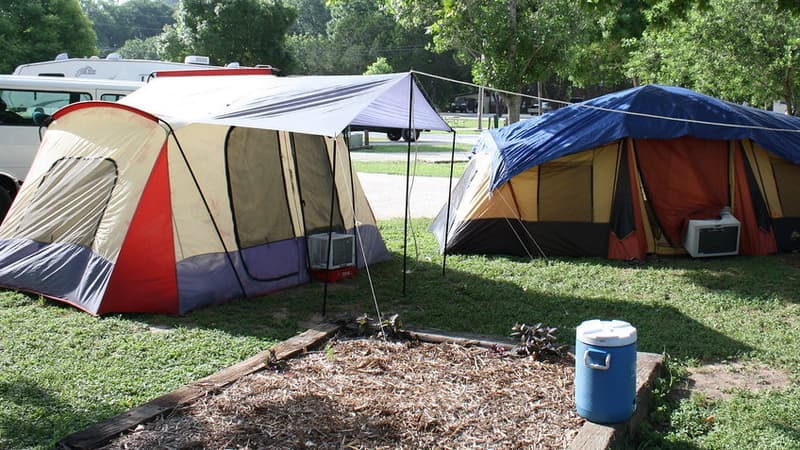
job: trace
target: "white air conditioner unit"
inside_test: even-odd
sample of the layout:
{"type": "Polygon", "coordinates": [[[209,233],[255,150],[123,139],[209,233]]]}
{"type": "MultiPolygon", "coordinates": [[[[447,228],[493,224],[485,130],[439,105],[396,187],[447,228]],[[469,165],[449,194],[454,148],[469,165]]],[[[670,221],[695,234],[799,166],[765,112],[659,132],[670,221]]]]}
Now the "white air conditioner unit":
{"type": "Polygon", "coordinates": [[[684,243],[684,247],[692,257],[707,257],[733,255],[739,254],[740,223],[726,208],[722,211],[720,219],[712,220],[690,220],[688,224],[684,243]]]}
{"type": "Polygon", "coordinates": [[[308,236],[308,245],[309,249],[310,265],[312,269],[336,269],[355,265],[355,255],[354,236],[346,234],[336,233],[331,234],[332,245],[330,249],[330,257],[327,264],[329,235],[328,233],[321,233],[308,236]]]}

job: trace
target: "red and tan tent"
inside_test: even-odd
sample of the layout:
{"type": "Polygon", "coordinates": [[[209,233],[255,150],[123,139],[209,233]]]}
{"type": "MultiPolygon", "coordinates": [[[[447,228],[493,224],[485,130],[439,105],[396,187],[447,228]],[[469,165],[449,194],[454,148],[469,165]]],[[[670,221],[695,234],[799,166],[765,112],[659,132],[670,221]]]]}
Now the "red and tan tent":
{"type": "Polygon", "coordinates": [[[253,297],[309,281],[309,236],[333,233],[355,235],[357,265],[379,261],[389,257],[369,205],[351,166],[343,132],[348,126],[408,128],[409,116],[417,128],[450,129],[426,101],[410,73],[367,77],[198,76],[158,78],[119,103],[91,102],[73,104],[56,113],[24,184],[0,229],[0,285],[64,301],[93,314],[116,312],[147,312],[181,314],[203,306],[237,298],[253,297]],[[415,102],[409,113],[409,97],[415,102]]]}

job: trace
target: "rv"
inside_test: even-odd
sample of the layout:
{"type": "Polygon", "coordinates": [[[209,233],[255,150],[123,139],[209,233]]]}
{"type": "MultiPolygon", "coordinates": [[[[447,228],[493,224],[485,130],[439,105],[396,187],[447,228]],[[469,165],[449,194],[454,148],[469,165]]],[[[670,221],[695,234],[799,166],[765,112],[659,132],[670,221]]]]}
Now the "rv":
{"type": "Polygon", "coordinates": [[[93,80],[32,76],[0,75],[0,132],[3,138],[0,144],[0,220],[4,217],[10,203],[27,173],[37,150],[50,115],[63,106],[80,101],[97,100],[116,101],[143,85],[141,81],[93,80]]]}
{"type": "Polygon", "coordinates": [[[233,68],[239,68],[238,63],[231,63],[224,67],[210,65],[210,59],[206,56],[186,56],[184,63],[138,59],[125,59],[113,53],[103,59],[95,56],[88,58],[71,58],[66,54],[60,54],[54,60],[24,64],[16,67],[12,75],[44,76],[70,78],[137,81],[144,82],[155,72],[182,70],[199,70],[233,68]]]}

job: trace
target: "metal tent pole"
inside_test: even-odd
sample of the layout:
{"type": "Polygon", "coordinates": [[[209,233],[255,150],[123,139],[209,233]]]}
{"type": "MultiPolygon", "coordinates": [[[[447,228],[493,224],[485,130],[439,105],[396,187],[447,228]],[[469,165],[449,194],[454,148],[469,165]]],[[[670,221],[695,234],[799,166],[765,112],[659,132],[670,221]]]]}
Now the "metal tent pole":
{"type": "Polygon", "coordinates": [[[332,248],[333,221],[335,200],[336,196],[336,182],[335,178],[336,174],[337,148],[337,141],[334,136],[333,149],[332,178],[331,187],[331,198],[329,220],[328,240],[326,262],[322,311],[322,316],[325,317],[326,313],[329,281],[330,263],[332,248]]]}
{"type": "Polygon", "coordinates": [[[404,220],[404,234],[403,257],[402,295],[406,295],[407,255],[408,225],[409,220],[410,172],[411,142],[411,136],[417,137],[414,129],[413,131],[413,96],[414,76],[412,72],[409,77],[409,106],[408,125],[407,156],[406,179],[405,197],[404,220]]]}
{"type": "Polygon", "coordinates": [[[454,159],[456,140],[456,135],[455,131],[452,131],[452,138],[453,136],[451,152],[450,171],[448,189],[448,196],[446,206],[446,216],[444,237],[442,269],[442,274],[444,277],[445,273],[447,256],[447,245],[450,220],[450,214],[452,190],[452,184],[454,169],[454,159]]]}

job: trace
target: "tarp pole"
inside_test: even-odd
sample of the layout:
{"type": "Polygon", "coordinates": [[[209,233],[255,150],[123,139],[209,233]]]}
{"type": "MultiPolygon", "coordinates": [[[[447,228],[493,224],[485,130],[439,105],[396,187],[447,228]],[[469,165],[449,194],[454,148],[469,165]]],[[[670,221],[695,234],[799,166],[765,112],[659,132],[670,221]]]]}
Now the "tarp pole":
{"type": "Polygon", "coordinates": [[[477,108],[477,115],[478,123],[477,130],[483,130],[482,121],[483,117],[484,97],[485,96],[484,91],[484,87],[479,85],[478,89],[477,108]]]}
{"type": "Polygon", "coordinates": [[[333,220],[334,214],[334,209],[336,193],[336,178],[335,180],[337,161],[337,140],[334,136],[333,149],[332,178],[331,189],[331,198],[329,219],[328,242],[326,260],[326,269],[325,273],[322,312],[322,316],[325,317],[326,313],[328,292],[330,265],[330,260],[332,249],[333,220]]]}
{"type": "Polygon", "coordinates": [[[454,163],[456,140],[456,133],[453,129],[452,134],[452,145],[451,152],[450,171],[448,189],[448,196],[446,206],[446,219],[445,224],[443,253],[442,268],[442,275],[445,275],[447,255],[447,248],[448,234],[450,222],[451,197],[452,195],[452,185],[454,170],[454,163]]]}
{"type": "MultiPolygon", "coordinates": [[[[350,137],[351,133],[350,126],[348,126],[347,131],[348,140],[346,142],[348,145],[347,158],[350,180],[351,200],[352,204],[353,216],[354,238],[354,248],[359,248],[358,238],[359,234],[358,230],[356,230],[358,223],[356,212],[356,200],[354,188],[354,173],[352,165],[352,161],[350,151],[350,137]]],[[[358,266],[357,262],[358,256],[358,252],[356,252],[356,259],[355,257],[356,269],[358,266]]]]}
{"type": "Polygon", "coordinates": [[[407,256],[408,227],[409,217],[410,162],[411,154],[411,136],[417,137],[414,129],[412,129],[413,121],[413,98],[414,76],[412,72],[409,77],[409,107],[408,124],[407,157],[406,178],[405,197],[404,220],[404,235],[403,258],[402,295],[406,295],[407,256]]]}

